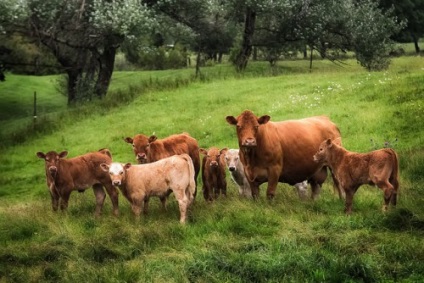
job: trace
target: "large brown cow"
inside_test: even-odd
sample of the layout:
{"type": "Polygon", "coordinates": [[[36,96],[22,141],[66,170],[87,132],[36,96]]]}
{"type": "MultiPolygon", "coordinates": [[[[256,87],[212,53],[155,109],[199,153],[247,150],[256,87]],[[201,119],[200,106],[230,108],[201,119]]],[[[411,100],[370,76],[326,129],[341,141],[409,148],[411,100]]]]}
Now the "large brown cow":
{"type": "Polygon", "coordinates": [[[137,165],[131,165],[131,163],[123,164],[114,162],[110,165],[105,163],[100,167],[111,175],[111,184],[118,186],[131,205],[134,215],[139,216],[144,203],[143,213],[147,213],[147,207],[150,196],[158,196],[164,201],[168,195],[173,192],[178,202],[180,210],[180,222],[185,223],[187,210],[194,198],[195,187],[194,176],[194,168],[191,158],[187,154],[175,155],[152,163],[137,165]]]}
{"type": "Polygon", "coordinates": [[[313,161],[312,157],[323,138],[330,138],[334,139],[340,137],[340,132],[336,125],[324,116],[313,117],[297,120],[291,120],[276,122],[270,122],[270,116],[266,115],[259,117],[255,116],[251,110],[245,110],[236,118],[232,116],[227,116],[226,119],[229,124],[236,126],[236,128],[240,151],[240,158],[245,168],[245,172],[251,186],[253,197],[257,197],[259,192],[259,185],[268,181],[267,198],[273,198],[279,181],[293,185],[306,180],[311,184],[313,199],[319,194],[321,185],[323,181],[321,177],[318,178],[313,175],[321,170],[323,171],[327,169],[313,161]]]}
{"type": "Polygon", "coordinates": [[[384,191],[384,201],[383,210],[385,211],[390,202],[394,206],[396,206],[397,197],[397,193],[399,186],[399,178],[398,174],[399,170],[398,159],[396,152],[392,149],[388,148],[377,150],[367,153],[361,153],[351,152],[341,147],[337,140],[333,142],[330,138],[320,144],[318,151],[314,156],[314,160],[321,165],[326,165],[330,167],[339,183],[340,189],[344,190],[346,196],[345,205],[345,212],[349,215],[352,211],[352,207],[353,197],[358,188],[364,184],[375,185],[384,191]]]}
{"type": "Polygon", "coordinates": [[[113,214],[119,215],[118,206],[118,191],[111,183],[110,176],[100,169],[100,164],[105,163],[111,163],[112,161],[110,152],[106,149],[67,159],[65,159],[68,153],[66,150],[59,153],[52,151],[45,154],[42,152],[36,152],[38,157],[45,160],[45,171],[47,184],[51,197],[53,210],[56,211],[60,204],[60,209],[64,210],[68,207],[68,203],[70,195],[73,190],[83,191],[92,186],[93,188],[96,200],[96,206],[95,215],[100,215],[106,195],[103,187],[105,187],[108,194],[111,199],[113,207],[113,214]]]}
{"type": "Polygon", "coordinates": [[[227,184],[226,180],[225,165],[225,154],[228,149],[227,148],[219,149],[215,147],[210,147],[212,148],[206,149],[200,148],[200,152],[204,155],[202,162],[202,173],[203,189],[204,199],[210,201],[217,198],[221,194],[226,196],[227,184]]]}
{"type": "Polygon", "coordinates": [[[124,140],[128,143],[131,144],[137,160],[139,164],[154,162],[173,155],[184,154],[188,154],[192,160],[195,172],[194,178],[197,188],[197,177],[200,171],[200,163],[199,148],[197,140],[192,137],[187,133],[180,134],[175,134],[163,139],[159,139],[154,135],[148,137],[142,134],[138,134],[132,138],[127,136],[124,140]]]}

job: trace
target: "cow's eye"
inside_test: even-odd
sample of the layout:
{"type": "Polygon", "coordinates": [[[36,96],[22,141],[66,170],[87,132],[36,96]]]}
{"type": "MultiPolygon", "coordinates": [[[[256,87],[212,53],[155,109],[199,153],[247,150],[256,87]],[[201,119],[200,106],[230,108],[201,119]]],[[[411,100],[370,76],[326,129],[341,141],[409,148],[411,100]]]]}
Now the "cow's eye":
{"type": "Polygon", "coordinates": [[[125,172],[121,171],[119,173],[120,175],[124,175],[122,174],[125,172]]]}
{"type": "Polygon", "coordinates": [[[46,157],[45,160],[48,161],[51,159],[48,157],[46,157]]]}
{"type": "Polygon", "coordinates": [[[258,130],[259,126],[257,124],[255,127],[255,130],[258,130]]]}
{"type": "Polygon", "coordinates": [[[136,145],[132,144],[132,147],[135,148],[135,146],[136,145]]]}

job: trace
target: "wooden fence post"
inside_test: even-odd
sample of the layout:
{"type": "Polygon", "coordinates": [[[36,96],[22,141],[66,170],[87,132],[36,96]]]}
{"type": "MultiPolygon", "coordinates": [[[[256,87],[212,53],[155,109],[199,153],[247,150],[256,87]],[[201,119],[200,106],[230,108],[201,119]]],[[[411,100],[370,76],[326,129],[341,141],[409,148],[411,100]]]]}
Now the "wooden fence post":
{"type": "Polygon", "coordinates": [[[33,130],[37,129],[36,128],[37,111],[36,106],[36,91],[34,91],[34,95],[33,110],[33,130]]]}

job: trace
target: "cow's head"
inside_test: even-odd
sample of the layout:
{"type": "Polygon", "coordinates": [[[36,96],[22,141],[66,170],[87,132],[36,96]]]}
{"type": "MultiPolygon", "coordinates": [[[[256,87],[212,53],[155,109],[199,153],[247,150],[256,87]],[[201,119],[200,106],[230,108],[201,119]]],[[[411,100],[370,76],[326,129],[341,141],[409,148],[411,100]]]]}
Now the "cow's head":
{"type": "Polygon", "coordinates": [[[317,152],[313,157],[314,161],[320,164],[324,165],[328,165],[329,160],[334,147],[342,145],[341,144],[341,140],[342,139],[338,138],[334,140],[329,139],[325,140],[321,143],[317,152]]]}
{"type": "Polygon", "coordinates": [[[237,134],[238,139],[240,148],[243,147],[253,147],[257,146],[257,136],[258,130],[260,126],[266,124],[270,120],[270,116],[266,115],[259,117],[255,116],[250,110],[245,110],[236,118],[233,116],[227,116],[226,119],[229,124],[236,126],[237,134]]]}
{"type": "Polygon", "coordinates": [[[140,134],[139,134],[132,138],[128,137],[124,139],[124,141],[132,145],[137,160],[140,164],[149,162],[148,157],[148,156],[150,149],[150,143],[154,142],[157,138],[155,135],[148,137],[144,135],[140,134]]]}
{"type": "Polygon", "coordinates": [[[234,170],[235,172],[239,162],[239,150],[235,149],[229,149],[225,154],[225,161],[228,169],[233,172],[234,170]]]}
{"type": "Polygon", "coordinates": [[[109,173],[112,183],[113,186],[118,186],[122,185],[123,182],[125,182],[126,171],[130,169],[131,165],[131,163],[121,164],[122,163],[113,162],[115,163],[108,164],[104,163],[100,164],[101,169],[104,171],[109,173]]]}
{"type": "Polygon", "coordinates": [[[226,148],[224,148],[220,150],[219,149],[215,147],[211,147],[211,148],[207,150],[203,148],[200,148],[199,151],[204,155],[205,155],[206,160],[205,164],[207,165],[205,166],[210,166],[212,168],[218,168],[219,164],[223,164],[221,155],[222,156],[226,153],[228,149],[226,148]]]}
{"type": "Polygon", "coordinates": [[[45,160],[45,164],[46,172],[50,174],[53,178],[57,174],[59,169],[60,159],[64,158],[66,157],[68,153],[67,151],[63,151],[60,153],[58,153],[54,151],[51,151],[45,154],[42,152],[38,152],[36,153],[37,157],[38,157],[45,160]]]}

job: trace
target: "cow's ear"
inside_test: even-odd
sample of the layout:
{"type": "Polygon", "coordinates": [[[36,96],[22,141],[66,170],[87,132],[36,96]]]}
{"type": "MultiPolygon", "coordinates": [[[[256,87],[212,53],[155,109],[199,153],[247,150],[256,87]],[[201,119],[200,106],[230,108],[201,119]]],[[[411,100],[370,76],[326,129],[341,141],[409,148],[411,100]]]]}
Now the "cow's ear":
{"type": "Polygon", "coordinates": [[[339,146],[341,146],[341,137],[339,137],[335,139],[332,141],[333,143],[339,146]]]}
{"type": "Polygon", "coordinates": [[[329,147],[333,146],[332,145],[332,143],[331,139],[327,139],[326,141],[326,145],[329,147]]]}
{"type": "Polygon", "coordinates": [[[228,150],[228,148],[224,148],[220,150],[220,154],[225,154],[228,150]]]}
{"type": "Polygon", "coordinates": [[[127,170],[133,165],[131,163],[127,163],[123,166],[125,170],[127,170]]]}
{"type": "Polygon", "coordinates": [[[127,137],[125,138],[124,139],[124,140],[126,143],[133,144],[133,139],[131,137],[127,137]]]}
{"type": "Polygon", "coordinates": [[[268,121],[269,123],[269,121],[271,117],[268,115],[264,115],[258,118],[258,123],[261,124],[266,124],[268,121]]]}
{"type": "Polygon", "coordinates": [[[65,150],[66,151],[62,151],[59,155],[60,158],[65,158],[68,154],[69,153],[65,150]]]}
{"type": "Polygon", "coordinates": [[[101,163],[100,166],[103,171],[108,172],[109,172],[109,168],[110,168],[108,164],[104,163],[101,163]]]}
{"type": "Polygon", "coordinates": [[[151,143],[157,140],[157,136],[153,135],[151,135],[148,140],[149,142],[150,143],[151,143]]]}
{"type": "Polygon", "coordinates": [[[228,116],[227,115],[226,120],[230,125],[237,125],[237,119],[233,116],[228,116]]]}
{"type": "Polygon", "coordinates": [[[45,159],[46,155],[42,152],[38,152],[37,151],[36,156],[42,159],[45,159]]]}
{"type": "Polygon", "coordinates": [[[199,148],[199,152],[205,155],[206,157],[207,153],[207,150],[203,148],[199,148]]]}

